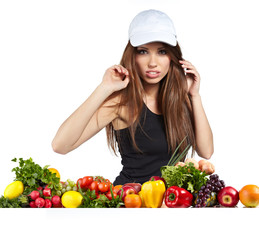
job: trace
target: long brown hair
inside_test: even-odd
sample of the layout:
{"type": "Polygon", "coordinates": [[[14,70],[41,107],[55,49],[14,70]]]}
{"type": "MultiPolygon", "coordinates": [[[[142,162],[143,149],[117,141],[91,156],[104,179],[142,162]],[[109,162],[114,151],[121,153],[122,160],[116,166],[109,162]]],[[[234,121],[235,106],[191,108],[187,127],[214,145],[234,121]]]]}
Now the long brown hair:
{"type": "MultiPolygon", "coordinates": [[[[195,150],[195,141],[194,124],[191,101],[187,91],[187,82],[184,72],[178,60],[182,60],[182,53],[179,45],[177,42],[177,46],[174,47],[164,44],[165,48],[171,59],[170,67],[168,73],[160,83],[160,88],[158,102],[164,117],[164,121],[169,151],[173,151],[182,140],[187,136],[186,140],[182,144],[178,151],[182,152],[186,148],[189,143],[192,147],[192,157],[195,150]]],[[[141,127],[139,123],[140,119],[140,115],[143,107],[143,99],[145,94],[142,82],[136,70],[135,57],[137,50],[128,42],[123,54],[120,64],[128,70],[130,78],[130,82],[126,88],[112,94],[107,100],[119,95],[120,97],[120,102],[116,105],[119,113],[121,106],[126,106],[128,113],[128,119],[120,119],[126,122],[129,129],[133,144],[137,151],[141,152],[135,141],[135,133],[137,126],[141,127]]],[[[107,139],[108,145],[116,155],[117,146],[120,147],[120,139],[118,133],[120,132],[115,132],[112,123],[111,123],[106,126],[107,139]]]]}

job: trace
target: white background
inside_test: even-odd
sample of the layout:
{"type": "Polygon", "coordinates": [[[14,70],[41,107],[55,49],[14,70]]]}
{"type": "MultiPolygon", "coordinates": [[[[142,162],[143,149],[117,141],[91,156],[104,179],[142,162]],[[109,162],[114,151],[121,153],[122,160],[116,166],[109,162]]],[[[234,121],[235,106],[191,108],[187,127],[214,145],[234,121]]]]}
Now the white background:
{"type": "MultiPolygon", "coordinates": [[[[166,1],[144,0],[61,1],[26,1],[0,1],[0,151],[1,155],[0,180],[0,195],[2,195],[6,186],[15,179],[11,169],[17,165],[10,161],[15,157],[25,159],[32,157],[40,166],[49,165],[59,170],[62,180],[69,178],[75,181],[80,177],[87,175],[101,175],[113,181],[121,169],[120,158],[113,155],[108,149],[104,130],[74,151],[66,155],[55,154],[51,147],[51,142],[58,128],[67,117],[88,97],[101,81],[105,70],[113,64],[118,64],[128,40],[128,27],[133,17],[140,11],[153,8],[166,12],[174,22],[184,59],[191,61],[198,70],[201,76],[200,92],[206,113],[213,131],[215,151],[211,159],[221,179],[238,190],[247,184],[259,185],[258,170],[259,166],[258,149],[259,120],[258,113],[258,67],[259,41],[258,26],[259,18],[255,0],[239,1],[171,0],[166,1]]],[[[187,214],[172,211],[171,223],[188,221],[195,222],[203,221],[206,217],[205,211],[211,214],[217,209],[197,211],[189,209],[187,214]]],[[[132,222],[136,216],[125,212],[124,218],[132,222]]],[[[142,224],[150,220],[150,214],[143,214],[142,224]]],[[[237,209],[243,217],[249,217],[245,209],[237,209]]],[[[108,211],[100,214],[108,225],[108,211]]],[[[161,212],[160,218],[167,217],[169,213],[161,212]]],[[[229,216],[234,210],[225,210],[225,215],[229,216]]],[[[205,228],[211,225],[206,221],[205,228]]],[[[90,216],[94,219],[95,215],[91,212],[90,216]]],[[[115,230],[116,223],[112,223],[115,230]]],[[[239,222],[235,220],[235,226],[239,222]]],[[[199,160],[199,156],[194,157],[199,160]]]]}

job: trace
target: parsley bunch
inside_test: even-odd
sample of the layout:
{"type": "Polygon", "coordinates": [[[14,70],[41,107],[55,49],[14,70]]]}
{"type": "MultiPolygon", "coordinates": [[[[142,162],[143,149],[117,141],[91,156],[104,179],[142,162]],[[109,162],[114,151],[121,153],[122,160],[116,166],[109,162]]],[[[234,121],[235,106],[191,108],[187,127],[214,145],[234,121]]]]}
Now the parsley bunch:
{"type": "Polygon", "coordinates": [[[118,194],[115,199],[112,190],[112,185],[110,185],[110,190],[112,195],[112,199],[110,200],[103,194],[100,195],[98,199],[97,197],[94,190],[87,189],[87,191],[85,192],[83,192],[79,184],[78,183],[79,191],[83,197],[82,204],[78,207],[81,208],[119,208],[119,207],[124,205],[123,200],[122,202],[123,189],[120,197],[118,194]]]}
{"type": "Polygon", "coordinates": [[[6,198],[3,196],[1,196],[0,199],[0,208],[21,208],[21,203],[18,198],[11,199],[7,198],[6,198]]]}
{"type": "Polygon", "coordinates": [[[183,166],[163,166],[161,169],[162,176],[165,180],[167,185],[167,187],[173,186],[177,186],[185,189],[188,190],[193,193],[195,191],[199,191],[201,187],[202,186],[206,184],[207,180],[208,180],[206,172],[202,172],[194,167],[194,164],[190,162],[190,163],[187,164],[183,166]]]}
{"type": "MultiPolygon", "coordinates": [[[[25,160],[23,158],[19,158],[18,163],[19,161],[19,166],[12,169],[12,172],[15,172],[16,176],[14,180],[15,181],[19,181],[23,182],[24,186],[24,194],[28,194],[32,191],[37,189],[40,186],[44,186],[48,184],[48,187],[52,189],[53,190],[58,190],[58,187],[60,180],[56,175],[55,173],[51,173],[48,169],[49,165],[47,165],[43,168],[39,165],[33,162],[32,158],[25,160]]],[[[15,158],[10,161],[17,162],[17,158],[15,158]]]]}

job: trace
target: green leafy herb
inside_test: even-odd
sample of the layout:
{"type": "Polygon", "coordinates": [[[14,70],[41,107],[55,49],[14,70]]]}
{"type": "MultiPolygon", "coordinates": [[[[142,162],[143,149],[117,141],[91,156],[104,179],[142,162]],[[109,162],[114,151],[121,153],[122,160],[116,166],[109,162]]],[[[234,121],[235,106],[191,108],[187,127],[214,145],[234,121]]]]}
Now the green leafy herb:
{"type": "Polygon", "coordinates": [[[112,190],[112,185],[110,185],[111,195],[112,195],[112,199],[110,200],[104,195],[100,195],[100,197],[98,199],[97,197],[94,190],[87,189],[87,191],[83,192],[79,184],[78,183],[79,191],[83,197],[82,204],[78,207],[81,208],[118,208],[124,204],[122,200],[123,191],[120,197],[118,194],[115,199],[112,190]]]}
{"type": "Polygon", "coordinates": [[[3,196],[1,196],[0,199],[0,208],[21,208],[21,203],[18,198],[11,199],[7,198],[6,198],[3,196]]]}
{"type": "Polygon", "coordinates": [[[198,191],[200,190],[201,186],[205,185],[208,179],[207,176],[206,172],[202,172],[194,167],[194,164],[190,162],[190,163],[187,164],[183,166],[165,166],[161,167],[161,170],[162,176],[165,180],[167,185],[167,187],[173,186],[177,186],[188,190],[191,192],[198,191]]]}
{"type": "MultiPolygon", "coordinates": [[[[53,190],[58,190],[60,180],[56,175],[55,173],[51,173],[48,169],[49,165],[47,165],[43,168],[39,165],[33,162],[32,158],[25,160],[23,158],[19,158],[18,162],[19,164],[19,166],[12,169],[12,173],[14,171],[16,176],[14,180],[23,182],[24,186],[24,194],[28,194],[32,191],[36,189],[40,186],[43,186],[48,184],[48,187],[53,190]]],[[[16,157],[11,161],[16,162],[17,162],[17,161],[16,157]]]]}

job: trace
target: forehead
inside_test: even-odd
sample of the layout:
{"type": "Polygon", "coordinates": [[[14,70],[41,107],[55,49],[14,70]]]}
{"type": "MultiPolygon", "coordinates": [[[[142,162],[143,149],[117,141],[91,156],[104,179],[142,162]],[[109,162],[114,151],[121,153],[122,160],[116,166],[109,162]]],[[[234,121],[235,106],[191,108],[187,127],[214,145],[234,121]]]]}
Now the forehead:
{"type": "Polygon", "coordinates": [[[154,48],[160,48],[164,47],[164,44],[161,42],[153,42],[145,44],[144,44],[137,47],[149,48],[147,49],[154,48]]]}

